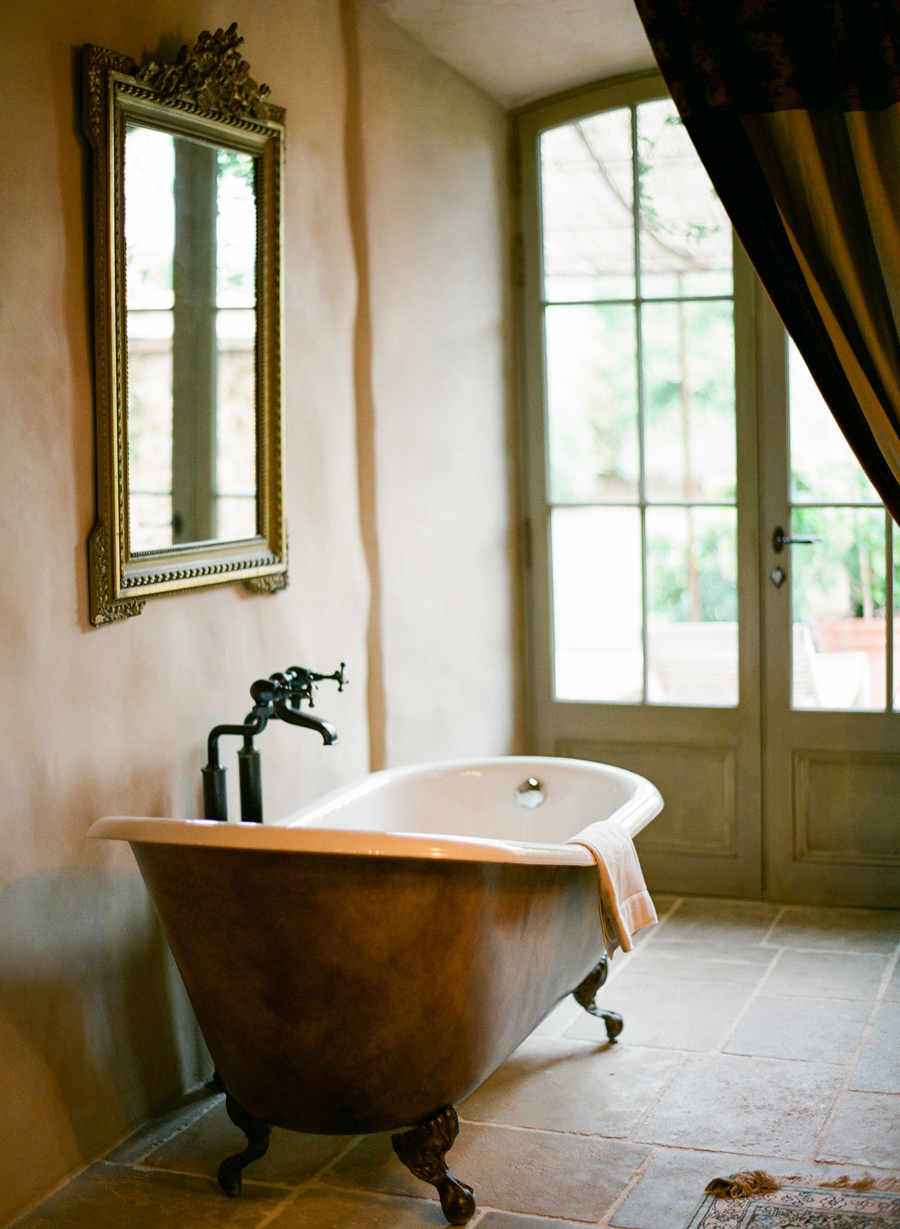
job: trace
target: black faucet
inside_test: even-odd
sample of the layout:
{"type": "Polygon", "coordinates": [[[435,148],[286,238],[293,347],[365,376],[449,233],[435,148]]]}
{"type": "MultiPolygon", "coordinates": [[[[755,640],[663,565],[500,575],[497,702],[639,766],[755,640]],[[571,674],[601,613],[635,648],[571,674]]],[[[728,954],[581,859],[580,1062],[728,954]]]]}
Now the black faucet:
{"type": "Polygon", "coordinates": [[[332,724],[301,710],[301,702],[306,700],[310,708],[314,707],[313,695],[316,683],[326,680],[336,681],[341,692],[347,682],[343,661],[337,671],[325,675],[297,665],[253,683],[250,690],[255,705],[242,725],[218,725],[211,730],[208,740],[208,764],[202,769],[203,781],[204,817],[227,822],[226,768],[219,764],[218,743],[220,736],[227,734],[242,736],[244,741],[238,752],[242,822],[262,823],[262,795],[260,757],[253,743],[254,737],[263,731],[270,719],[279,719],[295,725],[315,730],[321,735],[325,746],[338,743],[337,731],[332,724]]]}

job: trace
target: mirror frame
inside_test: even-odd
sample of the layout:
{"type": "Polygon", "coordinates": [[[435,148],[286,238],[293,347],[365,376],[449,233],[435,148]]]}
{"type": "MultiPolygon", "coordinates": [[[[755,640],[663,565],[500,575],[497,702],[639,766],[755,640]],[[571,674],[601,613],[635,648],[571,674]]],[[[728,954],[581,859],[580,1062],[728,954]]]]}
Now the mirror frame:
{"type": "Polygon", "coordinates": [[[91,623],[98,625],[140,614],[149,596],[242,581],[251,592],[273,592],[287,585],[287,540],[282,491],[282,208],[285,111],[267,102],[268,87],[254,83],[237,51],[242,41],[234,24],[227,31],[203,32],[190,52],[183,46],[174,65],[147,64],[142,68],[130,57],[91,45],[84,47],[84,125],[93,153],[93,214],[96,462],[96,520],[88,544],[91,623]],[[129,541],[124,155],[126,118],[159,130],[250,153],[256,157],[257,241],[256,420],[257,458],[257,535],[250,539],[177,544],[162,550],[129,553],[129,541]]]}

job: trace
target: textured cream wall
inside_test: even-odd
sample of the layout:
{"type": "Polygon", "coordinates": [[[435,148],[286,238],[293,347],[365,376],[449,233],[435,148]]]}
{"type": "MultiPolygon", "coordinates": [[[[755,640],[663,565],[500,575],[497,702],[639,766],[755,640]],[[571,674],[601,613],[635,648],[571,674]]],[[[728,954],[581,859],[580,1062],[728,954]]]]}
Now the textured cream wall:
{"type": "Polygon", "coordinates": [[[371,6],[358,27],[366,207],[369,221],[368,286],[373,324],[372,373],[383,665],[386,688],[385,758],[389,764],[509,751],[518,743],[510,699],[514,685],[513,620],[497,615],[512,608],[511,474],[505,332],[509,319],[504,272],[509,254],[506,129],[500,107],[427,52],[371,6]]]}
{"type": "Polygon", "coordinates": [[[339,726],[341,744],[325,750],[311,733],[273,726],[262,739],[266,809],[273,816],[367,770],[371,745],[398,758],[508,749],[513,707],[500,281],[503,115],[460,80],[385,29],[330,0],[6,0],[0,54],[0,622],[0,877],[0,1225],[197,1078],[203,1055],[128,850],[85,841],[87,826],[99,814],[196,814],[205,736],[212,723],[243,716],[252,679],[297,661],[329,669],[345,658],[353,684],[341,697],[323,688],[319,710],[339,726]],[[93,519],[91,348],[85,214],[91,178],[81,127],[77,48],[89,41],[139,56],[236,18],[252,69],[288,110],[286,189],[286,482],[292,585],[284,595],[251,598],[238,587],[150,601],[141,617],[98,630],[88,626],[85,544],[93,519]],[[355,119],[345,107],[350,63],[367,99],[355,119]],[[369,618],[370,575],[381,589],[380,618],[369,618]],[[357,311],[357,268],[375,289],[357,311]],[[450,574],[467,592],[462,606],[451,604],[450,574]],[[466,234],[477,237],[472,259],[461,259],[466,234]],[[367,639],[377,666],[367,689],[367,639]]]}

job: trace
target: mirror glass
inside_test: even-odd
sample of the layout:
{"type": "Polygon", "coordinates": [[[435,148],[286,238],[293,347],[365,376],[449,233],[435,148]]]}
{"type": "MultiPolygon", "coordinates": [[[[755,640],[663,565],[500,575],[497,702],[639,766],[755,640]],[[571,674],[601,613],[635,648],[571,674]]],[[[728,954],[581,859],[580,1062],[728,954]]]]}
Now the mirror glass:
{"type": "Polygon", "coordinates": [[[253,538],[258,533],[256,404],[257,244],[256,160],[252,155],[129,122],[125,127],[124,186],[125,204],[129,554],[160,551],[178,544],[253,538]]]}

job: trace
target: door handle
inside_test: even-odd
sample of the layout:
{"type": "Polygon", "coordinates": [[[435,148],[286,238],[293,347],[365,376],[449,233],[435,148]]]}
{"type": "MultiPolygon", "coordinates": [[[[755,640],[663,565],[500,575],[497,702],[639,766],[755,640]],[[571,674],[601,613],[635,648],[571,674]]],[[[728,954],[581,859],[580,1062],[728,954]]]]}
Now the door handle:
{"type": "Polygon", "coordinates": [[[783,528],[779,526],[774,531],[772,538],[772,542],[773,548],[776,553],[780,553],[783,549],[785,545],[796,544],[813,544],[823,540],[820,535],[812,535],[800,537],[786,537],[783,528]]]}

